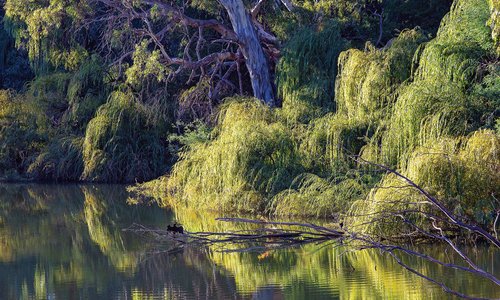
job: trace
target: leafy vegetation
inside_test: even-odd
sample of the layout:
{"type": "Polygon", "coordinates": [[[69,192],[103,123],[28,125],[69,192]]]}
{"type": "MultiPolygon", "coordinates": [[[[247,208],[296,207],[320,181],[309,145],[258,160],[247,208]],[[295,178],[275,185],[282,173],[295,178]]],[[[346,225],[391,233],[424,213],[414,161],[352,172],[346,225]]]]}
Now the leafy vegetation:
{"type": "MultiPolygon", "coordinates": [[[[434,195],[439,199],[457,215],[466,220],[477,222],[486,228],[491,227],[496,216],[495,211],[498,206],[493,196],[499,192],[500,177],[498,171],[500,167],[500,137],[491,130],[483,130],[472,133],[468,138],[445,138],[430,141],[414,150],[402,170],[403,174],[434,195]]],[[[391,173],[385,176],[379,184],[372,190],[367,198],[354,203],[350,213],[354,216],[366,216],[349,219],[354,225],[368,233],[379,235],[397,235],[403,232],[400,218],[392,214],[398,211],[407,210],[419,210],[432,213],[428,204],[419,192],[405,184],[401,179],[391,173]],[[376,222],[371,222],[372,215],[381,215],[386,217],[376,222]]],[[[432,226],[429,224],[421,223],[416,219],[416,223],[422,226],[432,226]]]]}
{"type": "Polygon", "coordinates": [[[161,143],[162,124],[149,122],[145,108],[133,101],[133,96],[124,92],[114,92],[107,103],[101,106],[92,120],[88,124],[83,145],[83,156],[84,168],[81,178],[85,180],[105,182],[134,182],[148,180],[164,172],[167,159],[167,154],[165,145],[161,143]]]}
{"type": "MultiPolygon", "coordinates": [[[[388,217],[382,222],[373,216],[412,208],[412,204],[424,201],[415,189],[407,187],[394,175],[380,175],[376,167],[357,164],[352,158],[357,155],[366,160],[396,168],[450,207],[460,216],[491,229],[499,203],[494,199],[498,192],[498,135],[492,129],[498,116],[498,64],[490,32],[486,24],[491,14],[486,1],[455,1],[450,13],[444,17],[436,37],[432,39],[420,29],[404,30],[384,48],[377,48],[368,42],[364,50],[351,49],[340,53],[333,47],[319,51],[326,35],[335,30],[335,24],[325,25],[322,32],[299,32],[290,39],[278,68],[278,87],[283,99],[283,108],[271,110],[251,100],[229,101],[223,107],[208,141],[191,144],[183,150],[171,174],[135,189],[140,193],[149,194],[148,190],[167,205],[182,206],[201,206],[209,209],[253,212],[257,211],[280,215],[296,215],[331,216],[349,211],[344,220],[355,226],[365,226],[368,233],[392,234],[398,219],[388,217]],[[338,75],[336,65],[330,63],[333,56],[338,56],[338,75]]],[[[433,213],[425,203],[418,208],[433,213]]]]}
{"type": "MultiPolygon", "coordinates": [[[[292,5],[275,1],[259,2],[262,6],[250,7],[250,1],[188,1],[181,10],[178,3],[127,1],[44,1],[6,0],[0,12],[4,15],[0,30],[0,74],[20,74],[14,79],[0,81],[0,179],[9,180],[83,181],[140,183],[157,178],[132,189],[139,194],[152,195],[165,205],[195,207],[224,211],[344,218],[347,223],[362,226],[368,232],[389,233],[397,220],[388,217],[382,225],[374,218],[357,218],[354,216],[404,209],[422,200],[418,194],[397,184],[398,179],[373,166],[360,163],[360,159],[399,170],[452,208],[460,216],[491,230],[498,205],[498,140],[500,129],[499,1],[490,0],[291,1],[292,5]],[[248,11],[244,18],[234,18],[236,8],[248,11]],[[29,62],[31,75],[18,70],[29,62]]],[[[95,231],[96,242],[109,234],[95,231]]],[[[98,203],[88,206],[88,210],[98,210],[98,203]]]]}

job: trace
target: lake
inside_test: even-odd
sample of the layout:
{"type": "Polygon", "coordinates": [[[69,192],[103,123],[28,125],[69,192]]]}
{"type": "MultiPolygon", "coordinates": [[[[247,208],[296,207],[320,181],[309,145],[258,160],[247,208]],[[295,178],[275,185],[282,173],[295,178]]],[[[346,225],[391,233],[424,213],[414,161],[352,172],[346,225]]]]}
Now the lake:
{"type": "MultiPolygon", "coordinates": [[[[178,247],[176,251],[166,251],[173,246],[167,241],[160,242],[123,229],[137,223],[153,228],[164,228],[175,221],[181,222],[188,231],[220,231],[239,229],[243,225],[223,223],[213,220],[219,215],[190,210],[174,212],[152,205],[129,205],[124,185],[71,185],[1,184],[0,189],[0,299],[425,299],[452,298],[437,286],[418,277],[402,268],[388,255],[374,249],[357,251],[331,242],[277,250],[260,249],[255,251],[226,253],[223,248],[178,247]]],[[[439,279],[457,291],[478,297],[500,298],[500,288],[492,283],[462,272],[448,270],[413,257],[403,257],[405,262],[424,274],[439,279]]],[[[488,271],[500,277],[500,251],[489,247],[468,248],[470,256],[488,271]]],[[[454,262],[457,257],[443,247],[424,246],[419,249],[447,262],[454,262]]]]}

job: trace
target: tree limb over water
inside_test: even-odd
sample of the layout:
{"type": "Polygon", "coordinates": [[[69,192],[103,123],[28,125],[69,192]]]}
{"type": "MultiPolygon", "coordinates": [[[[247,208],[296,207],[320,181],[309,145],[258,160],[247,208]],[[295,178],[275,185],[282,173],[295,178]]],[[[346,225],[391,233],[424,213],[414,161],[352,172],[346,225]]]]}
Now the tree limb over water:
{"type": "MultiPolygon", "coordinates": [[[[380,218],[398,218],[415,230],[412,235],[403,235],[406,240],[414,241],[417,235],[435,242],[445,242],[460,258],[459,263],[447,263],[436,258],[400,245],[388,243],[386,238],[368,235],[345,227],[340,230],[310,223],[265,221],[240,218],[216,218],[222,222],[255,224],[262,226],[252,230],[246,230],[231,232],[186,232],[181,235],[172,234],[166,230],[150,229],[138,224],[134,224],[125,230],[132,231],[139,234],[151,234],[159,240],[165,240],[174,241],[174,250],[187,245],[208,246],[220,247],[218,251],[227,252],[243,252],[294,247],[309,243],[323,243],[327,241],[336,241],[339,245],[348,243],[357,250],[368,249],[378,249],[394,258],[399,265],[418,276],[441,287],[446,292],[462,298],[473,299],[477,298],[461,293],[450,288],[443,283],[418,271],[407,264],[401,259],[401,255],[410,255],[444,267],[450,269],[466,272],[487,279],[500,287],[500,279],[478,266],[459,246],[447,233],[451,231],[465,231],[484,239],[486,243],[494,245],[496,249],[500,247],[499,240],[482,228],[461,219],[443,205],[440,201],[410,179],[402,174],[386,166],[370,162],[356,156],[351,157],[359,163],[375,166],[384,171],[395,175],[408,186],[415,189],[434,207],[439,211],[435,214],[417,209],[406,209],[398,211],[379,212],[380,218]],[[407,216],[411,214],[418,214],[430,225],[428,230],[418,225],[407,216]],[[238,249],[227,249],[227,245],[240,245],[238,249]]],[[[375,222],[379,219],[375,216],[371,222],[375,222]]]]}

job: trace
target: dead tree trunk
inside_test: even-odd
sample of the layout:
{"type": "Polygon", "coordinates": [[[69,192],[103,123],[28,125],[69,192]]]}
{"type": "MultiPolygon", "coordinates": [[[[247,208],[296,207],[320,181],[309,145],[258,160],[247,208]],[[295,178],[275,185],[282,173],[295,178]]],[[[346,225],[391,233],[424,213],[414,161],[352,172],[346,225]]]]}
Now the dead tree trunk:
{"type": "Polygon", "coordinates": [[[230,18],[233,28],[235,32],[250,75],[254,96],[271,106],[275,105],[270,73],[268,63],[265,56],[256,31],[254,27],[250,16],[241,0],[218,0],[225,8],[230,18]]]}

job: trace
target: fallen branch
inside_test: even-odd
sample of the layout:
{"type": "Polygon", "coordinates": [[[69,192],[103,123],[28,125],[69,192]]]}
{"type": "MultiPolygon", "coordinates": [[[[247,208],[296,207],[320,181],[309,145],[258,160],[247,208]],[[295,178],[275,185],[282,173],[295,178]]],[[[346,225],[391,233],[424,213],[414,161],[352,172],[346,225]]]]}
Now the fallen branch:
{"type": "Polygon", "coordinates": [[[465,223],[459,220],[457,216],[450,212],[442,203],[432,196],[426,191],[421,187],[407,177],[397,171],[390,168],[384,165],[368,161],[358,156],[351,156],[354,160],[360,163],[372,165],[395,175],[404,181],[409,185],[415,189],[428,200],[450,220],[454,224],[460,227],[480,235],[484,237],[494,245],[500,249],[500,241],[481,227],[465,223]]]}
{"type": "MultiPolygon", "coordinates": [[[[231,232],[186,232],[182,234],[173,234],[167,230],[155,229],[150,229],[138,224],[134,224],[125,230],[143,234],[147,233],[151,234],[156,238],[166,239],[178,243],[183,247],[190,244],[210,246],[233,245],[243,245],[243,248],[229,249],[222,249],[221,252],[247,252],[279,249],[311,243],[322,243],[328,241],[338,241],[340,245],[346,242],[351,242],[358,249],[378,249],[389,254],[403,267],[414,274],[439,286],[446,292],[465,299],[478,299],[453,290],[443,283],[425,275],[405,264],[395,252],[398,251],[439,265],[448,268],[462,271],[485,278],[500,286],[500,280],[493,275],[479,268],[462,252],[452,244],[452,248],[461,258],[472,266],[472,268],[462,266],[458,264],[446,263],[428,255],[397,245],[385,244],[373,239],[368,236],[347,231],[340,231],[322,226],[309,223],[268,221],[237,218],[220,218],[215,219],[224,222],[254,224],[273,227],[263,227],[250,230],[243,230],[231,232]]],[[[175,249],[167,250],[173,253],[175,249]]]]}

